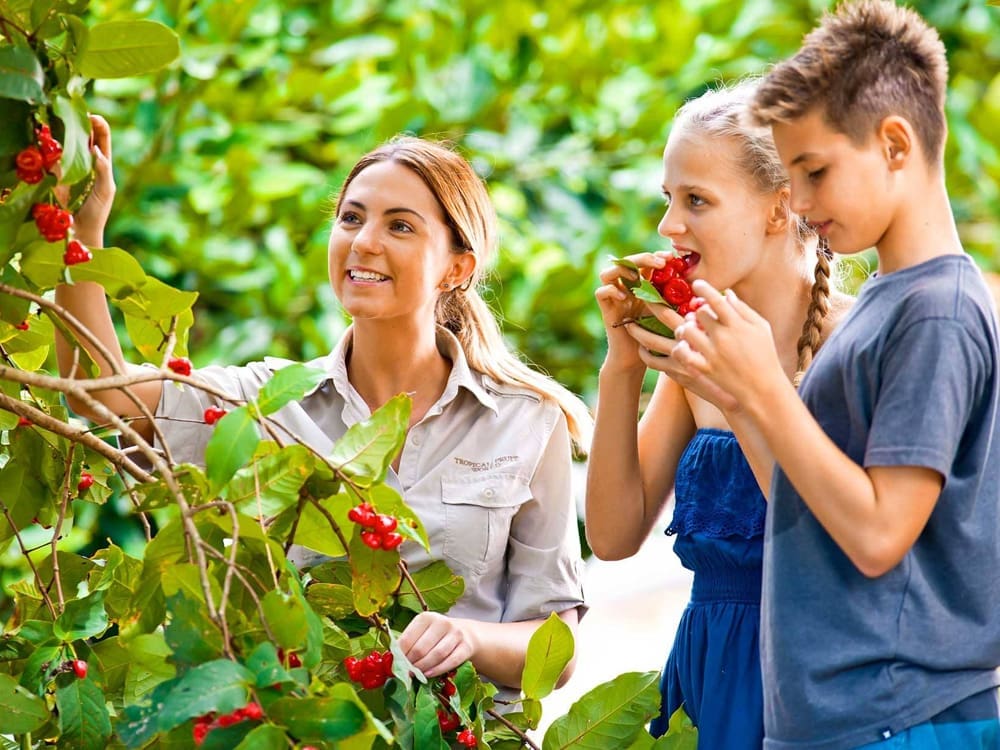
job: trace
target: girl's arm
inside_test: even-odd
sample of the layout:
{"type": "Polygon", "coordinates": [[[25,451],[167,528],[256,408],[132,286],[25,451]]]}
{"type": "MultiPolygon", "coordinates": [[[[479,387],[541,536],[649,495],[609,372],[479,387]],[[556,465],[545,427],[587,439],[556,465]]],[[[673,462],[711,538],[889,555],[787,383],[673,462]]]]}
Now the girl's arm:
{"type": "MultiPolygon", "coordinates": [[[[411,662],[429,677],[436,677],[451,671],[467,660],[471,660],[477,671],[497,683],[514,688],[520,688],[528,644],[532,635],[546,620],[540,619],[520,622],[496,623],[449,617],[440,613],[426,612],[418,615],[403,632],[399,639],[400,646],[411,662]]],[[[573,608],[559,613],[559,617],[569,626],[575,637],[579,618],[578,610],[573,608]]],[[[575,655],[560,677],[557,686],[564,684],[572,674],[576,659],[575,655]]]]}
{"type": "Polygon", "coordinates": [[[705,297],[718,320],[704,307],[697,312],[698,326],[688,322],[677,332],[684,343],[673,350],[686,366],[697,369],[734,398],[740,409],[758,430],[800,496],[833,539],[863,575],[878,577],[897,565],[913,545],[929,519],[943,485],[943,476],[932,469],[915,466],[862,467],[853,461],[824,432],[783,373],[767,322],[729,291],[725,298],[705,282],[696,282],[698,293],[705,297]]]}
{"type": "MultiPolygon", "coordinates": [[[[99,354],[82,336],[73,344],[56,331],[56,351],[62,377],[79,377],[83,374],[74,369],[75,357],[74,348],[78,345],[86,349],[98,366],[100,376],[129,371],[133,366],[126,362],[111,318],[103,288],[94,282],[81,282],[71,285],[63,284],[56,287],[55,302],[67,310],[99,339],[113,359],[113,364],[99,354]]],[[[89,197],[75,217],[75,236],[85,245],[95,248],[104,247],[103,234],[115,193],[111,156],[111,141],[109,125],[102,117],[91,116],[94,144],[92,151],[95,167],[95,185],[89,197]]],[[[93,396],[118,415],[128,418],[140,417],[142,411],[119,390],[91,392],[93,396]]],[[[152,412],[157,407],[162,389],[160,380],[131,386],[131,390],[152,412]]],[[[99,419],[87,405],[71,399],[68,404],[80,415],[95,420],[99,419]]],[[[131,424],[146,440],[152,439],[152,427],[147,420],[137,420],[131,424]]]]}
{"type": "MultiPolygon", "coordinates": [[[[616,266],[603,270],[601,277],[603,284],[596,292],[608,338],[608,352],[600,373],[595,429],[589,460],[586,499],[586,525],[588,542],[598,558],[611,560],[629,557],[637,551],[659,516],[673,485],[676,466],[682,451],[694,433],[695,425],[682,388],[668,378],[660,377],[648,408],[637,426],[637,417],[642,384],[646,368],[639,346],[628,330],[637,326],[619,325],[621,321],[647,314],[646,306],[620,287],[619,279],[630,272],[616,266]]],[[[643,254],[630,257],[640,267],[661,267],[666,260],[658,255],[643,254]]],[[[665,347],[673,346],[669,339],[654,336],[665,347]]]]}

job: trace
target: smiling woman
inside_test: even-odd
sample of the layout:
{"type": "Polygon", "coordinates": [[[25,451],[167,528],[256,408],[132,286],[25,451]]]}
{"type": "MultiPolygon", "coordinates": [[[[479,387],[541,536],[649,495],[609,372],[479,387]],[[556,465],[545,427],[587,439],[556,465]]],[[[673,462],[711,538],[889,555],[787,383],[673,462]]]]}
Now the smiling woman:
{"type": "MultiPolygon", "coordinates": [[[[582,447],[589,417],[582,403],[555,382],[528,368],[505,346],[498,325],[475,287],[496,248],[496,217],[485,186],[465,159],[442,145],[415,138],[397,138],[363,157],[349,174],[341,190],[329,239],[329,283],[354,322],[331,354],[309,363],[328,375],[316,389],[276,414],[280,427],[322,449],[399,393],[411,395],[413,407],[405,441],[387,479],[422,520],[430,541],[430,553],[404,542],[399,552],[413,570],[442,559],[465,580],[465,593],[446,615],[427,611],[415,617],[398,641],[407,657],[428,676],[444,675],[469,658],[481,673],[504,687],[518,688],[529,638],[548,615],[555,612],[574,629],[582,603],[580,549],[570,485],[572,442],[582,447]]],[[[204,450],[212,431],[205,412],[226,404],[198,389],[164,388],[158,380],[139,391],[141,406],[108,393],[97,394],[111,410],[135,420],[136,429],[169,449],[175,462],[204,463],[204,450]],[[155,416],[155,423],[143,418],[142,406],[155,416]]],[[[77,216],[78,237],[100,248],[113,194],[108,126],[95,117],[97,188],[77,216]]],[[[57,289],[58,301],[97,333],[123,370],[126,366],[100,286],[82,283],[57,289]]],[[[211,366],[191,371],[192,377],[235,399],[252,400],[282,363],[268,359],[242,367],[211,366]]],[[[60,339],[60,364],[64,373],[73,373],[74,352],[60,339]]],[[[94,350],[103,373],[112,371],[108,363],[94,350]]],[[[83,416],[95,416],[83,403],[74,405],[83,416]]]]}

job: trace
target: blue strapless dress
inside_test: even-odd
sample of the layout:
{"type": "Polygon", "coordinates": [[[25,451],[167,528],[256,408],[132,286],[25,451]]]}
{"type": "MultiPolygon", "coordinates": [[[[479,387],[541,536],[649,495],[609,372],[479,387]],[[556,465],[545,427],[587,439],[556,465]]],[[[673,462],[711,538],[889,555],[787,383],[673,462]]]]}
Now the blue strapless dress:
{"type": "Polygon", "coordinates": [[[674,550],[685,567],[695,572],[691,597],[683,615],[661,680],[661,715],[650,726],[655,737],[665,733],[670,715],[682,704],[699,731],[699,750],[760,750],[763,743],[763,695],[759,649],[760,606],[764,526],[766,503],[734,434],[718,429],[699,429],[680,458],[675,481],[675,511],[666,533],[676,536],[674,550]]]}

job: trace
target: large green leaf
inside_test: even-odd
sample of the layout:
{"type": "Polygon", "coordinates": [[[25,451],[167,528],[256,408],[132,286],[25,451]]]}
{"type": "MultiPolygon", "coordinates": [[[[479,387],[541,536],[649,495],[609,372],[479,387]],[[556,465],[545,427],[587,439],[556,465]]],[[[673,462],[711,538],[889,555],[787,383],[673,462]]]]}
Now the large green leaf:
{"type": "Polygon", "coordinates": [[[249,697],[248,688],[253,682],[253,674],[240,664],[226,659],[222,659],[198,665],[183,675],[173,687],[165,700],[157,721],[158,731],[167,731],[189,719],[213,712],[220,714],[229,713],[246,705],[249,697]]]}
{"type": "Polygon", "coordinates": [[[109,626],[107,614],[104,607],[105,591],[97,591],[83,598],[68,601],[62,614],[56,620],[54,624],[54,633],[56,637],[66,642],[93,637],[102,634],[109,626]]]}
{"type": "Polygon", "coordinates": [[[61,183],[69,185],[82,181],[90,172],[93,165],[89,148],[90,126],[86,102],[79,96],[68,98],[56,95],[53,99],[53,110],[63,123],[64,131],[62,146],[63,150],[60,165],[62,170],[61,183]]]}
{"type": "Polygon", "coordinates": [[[278,727],[270,724],[265,724],[252,729],[241,742],[236,746],[235,750],[286,750],[289,746],[289,741],[285,732],[278,727]]]}
{"type": "Polygon", "coordinates": [[[361,486],[369,486],[384,479],[390,464],[401,448],[405,437],[413,401],[404,393],[392,398],[367,420],[352,425],[334,446],[330,461],[361,486]]]}
{"type": "Polygon", "coordinates": [[[81,73],[89,78],[116,78],[136,76],[157,70],[169,64],[178,57],[180,51],[178,37],[171,29],[157,22],[146,20],[111,21],[91,26],[86,50],[78,62],[81,73]]]}
{"type": "Polygon", "coordinates": [[[61,733],[59,747],[76,750],[105,750],[111,733],[111,724],[103,693],[94,681],[89,678],[70,680],[68,684],[56,689],[56,699],[61,733]]]}
{"type": "Polygon", "coordinates": [[[257,408],[262,415],[269,415],[277,411],[290,402],[301,400],[305,394],[325,380],[327,376],[324,371],[301,364],[292,364],[277,371],[271,379],[267,381],[261,389],[256,400],[257,408]]]}
{"type": "MultiPolygon", "coordinates": [[[[334,557],[344,555],[346,551],[339,538],[334,532],[328,518],[311,503],[305,503],[299,516],[294,537],[295,543],[315,551],[334,557]]],[[[341,493],[332,497],[323,499],[318,502],[346,534],[352,525],[347,518],[349,502],[345,493],[341,493]]]]}
{"type": "Polygon", "coordinates": [[[308,698],[281,698],[271,703],[268,709],[268,716],[274,721],[288,728],[291,734],[303,742],[314,741],[337,742],[351,737],[364,730],[367,722],[365,714],[354,701],[344,698],[332,697],[326,698],[310,697],[308,698]]]}
{"type": "Polygon", "coordinates": [[[26,46],[3,44],[0,48],[0,97],[33,102],[43,102],[46,98],[43,90],[44,82],[44,73],[42,67],[32,50],[26,46]]]}
{"type": "MultiPolygon", "coordinates": [[[[464,591],[464,579],[453,573],[443,561],[436,561],[410,574],[430,611],[447,612],[461,596],[464,591]]],[[[399,605],[418,613],[424,610],[414,592],[413,587],[407,580],[402,580],[399,591],[399,605]]]]}
{"type": "Polygon", "coordinates": [[[685,711],[682,704],[670,717],[666,734],[657,739],[652,746],[652,750],[698,750],[698,731],[685,711]]]}
{"type": "Polygon", "coordinates": [[[20,734],[32,732],[41,727],[51,717],[43,700],[23,687],[17,684],[16,680],[8,674],[0,673],[0,712],[3,731],[14,734],[20,734]]]}
{"type": "Polygon", "coordinates": [[[555,687],[558,679],[573,656],[575,647],[573,635],[568,625],[556,613],[551,613],[543,625],[536,630],[529,642],[522,678],[522,691],[526,697],[540,700],[550,694],[555,687]]]}
{"type": "Polygon", "coordinates": [[[239,469],[223,490],[221,494],[242,512],[251,517],[261,516],[267,518],[277,514],[297,503],[299,499],[299,491],[313,469],[313,455],[302,445],[289,445],[274,453],[254,461],[249,466],[239,469]]]}
{"type": "Polygon", "coordinates": [[[18,249],[17,236],[33,205],[39,201],[45,191],[51,188],[53,177],[34,185],[20,182],[0,205],[0,262],[6,264],[18,249]]]}
{"type": "Polygon", "coordinates": [[[247,406],[243,406],[229,412],[216,425],[205,451],[206,472],[212,492],[217,492],[230,480],[238,469],[245,465],[253,455],[260,440],[259,429],[247,406]]]}
{"type": "Polygon", "coordinates": [[[179,680],[172,679],[159,684],[148,694],[142,698],[127,705],[115,725],[115,733],[127,748],[135,749],[144,746],[159,732],[158,719],[163,710],[169,697],[179,680]]]}
{"type": "Polygon", "coordinates": [[[444,741],[438,721],[437,711],[441,707],[436,697],[428,685],[422,685],[417,688],[416,703],[416,710],[413,722],[413,746],[422,750],[446,750],[449,745],[444,741]]]}
{"type": "Polygon", "coordinates": [[[303,601],[297,597],[277,590],[272,590],[265,595],[261,602],[265,617],[278,645],[286,649],[297,650],[305,644],[309,633],[309,621],[307,617],[307,608],[303,601]]]}
{"type": "Polygon", "coordinates": [[[350,559],[353,576],[353,591],[356,611],[363,616],[372,615],[388,602],[401,580],[401,573],[399,569],[399,555],[397,551],[374,550],[366,546],[361,540],[359,535],[354,535],[350,543],[350,559]]]}
{"type": "Polygon", "coordinates": [[[655,672],[638,673],[633,672],[622,675],[591,690],[572,705],[568,713],[554,722],[545,733],[542,750],[561,750],[565,748],[578,748],[582,750],[605,750],[612,747],[627,747],[644,728],[645,724],[658,713],[660,698],[658,687],[659,675],[655,672]]]}

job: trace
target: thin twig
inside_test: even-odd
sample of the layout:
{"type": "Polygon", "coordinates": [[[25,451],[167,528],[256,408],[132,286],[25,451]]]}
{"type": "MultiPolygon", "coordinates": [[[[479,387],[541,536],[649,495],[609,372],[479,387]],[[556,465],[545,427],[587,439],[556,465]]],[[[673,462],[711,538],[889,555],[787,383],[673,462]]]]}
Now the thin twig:
{"type": "Polygon", "coordinates": [[[33,573],[39,591],[53,618],[55,620],[58,616],[37,568],[31,558],[29,551],[24,544],[19,531],[15,523],[6,504],[0,501],[0,505],[7,520],[21,549],[22,553],[33,573]]]}
{"type": "Polygon", "coordinates": [[[413,579],[404,560],[400,558],[398,565],[401,572],[406,581],[410,584],[416,597],[421,605],[422,611],[428,611],[429,607],[416,583],[413,579]]]}
{"type": "Polygon", "coordinates": [[[61,530],[68,508],[70,497],[70,482],[72,466],[77,444],[73,443],[67,453],[63,485],[62,500],[56,523],[53,530],[53,537],[51,543],[51,554],[53,573],[53,579],[55,584],[60,614],[65,609],[65,602],[61,582],[57,545],[61,534],[61,530]]]}
{"type": "Polygon", "coordinates": [[[319,501],[312,497],[309,497],[309,501],[314,505],[327,520],[349,557],[349,544],[335,520],[328,510],[321,505],[319,501]]]}
{"type": "Polygon", "coordinates": [[[261,497],[258,464],[256,461],[253,465],[255,496],[257,501],[258,519],[264,538],[264,546],[269,568],[274,582],[275,588],[279,588],[279,578],[271,551],[268,542],[267,530],[264,524],[264,516],[261,497]]]}
{"type": "Polygon", "coordinates": [[[501,714],[492,709],[487,709],[485,713],[505,726],[519,736],[522,744],[534,750],[541,750],[541,748],[530,739],[525,732],[512,723],[501,714]]]}

